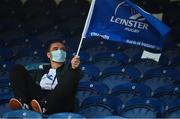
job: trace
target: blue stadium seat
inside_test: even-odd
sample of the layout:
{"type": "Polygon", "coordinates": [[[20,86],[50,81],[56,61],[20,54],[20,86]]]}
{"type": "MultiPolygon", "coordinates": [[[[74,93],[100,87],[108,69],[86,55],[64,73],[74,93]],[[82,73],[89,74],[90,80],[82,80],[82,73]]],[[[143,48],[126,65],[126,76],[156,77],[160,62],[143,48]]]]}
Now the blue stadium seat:
{"type": "Polygon", "coordinates": [[[0,94],[7,93],[11,91],[10,84],[10,82],[9,81],[5,82],[6,81],[2,82],[1,80],[6,80],[4,79],[0,79],[0,94]],[[6,83],[7,83],[7,84],[6,85],[6,83]]]}
{"type": "Polygon", "coordinates": [[[11,49],[10,48],[0,47],[0,61],[2,61],[9,60],[12,56],[13,58],[13,53],[11,49]]]}
{"type": "Polygon", "coordinates": [[[107,49],[104,44],[105,41],[101,40],[97,38],[95,39],[96,38],[92,39],[89,39],[85,40],[82,46],[82,50],[85,51],[86,51],[92,55],[94,55],[96,53],[103,51],[107,51],[107,49]],[[94,47],[95,46],[97,47],[94,47]]]}
{"type": "MultiPolygon", "coordinates": [[[[175,62],[173,61],[175,58],[176,57],[179,55],[180,55],[179,50],[174,48],[177,46],[173,46],[174,49],[166,50],[163,51],[162,54],[163,55],[167,57],[168,57],[169,61],[168,65],[170,66],[174,66],[176,64],[172,64],[175,62]]],[[[174,42],[172,39],[171,42],[174,42]]],[[[176,43],[175,45],[177,45],[176,43]]],[[[170,42],[170,41],[169,40],[169,42],[170,42]]]]}
{"type": "Polygon", "coordinates": [[[172,101],[178,100],[180,95],[180,85],[166,85],[161,87],[160,87],[155,90],[153,96],[153,97],[157,98],[162,101],[166,103],[167,104],[172,101]]]}
{"type": "Polygon", "coordinates": [[[63,118],[66,119],[64,118],[71,119],[75,119],[80,118],[85,119],[87,118],[82,115],[76,113],[64,112],[62,113],[57,113],[49,115],[47,119],[59,118],[63,118]]]}
{"type": "Polygon", "coordinates": [[[179,65],[174,68],[180,72],[180,65],[179,65]]]}
{"type": "Polygon", "coordinates": [[[167,66],[169,62],[169,60],[165,55],[161,55],[160,60],[159,58],[159,62],[157,62],[151,59],[141,59],[141,57],[142,53],[138,54],[132,57],[132,59],[131,63],[135,65],[134,66],[138,68],[141,72],[144,72],[150,69],[155,68],[162,66],[167,66]]]}
{"type": "Polygon", "coordinates": [[[10,86],[10,82],[8,73],[6,74],[7,73],[0,75],[0,85],[1,89],[4,87],[9,87],[10,86]]]}
{"type": "Polygon", "coordinates": [[[165,118],[180,118],[180,100],[175,100],[177,101],[173,101],[167,105],[164,111],[163,116],[165,118]]]}
{"type": "Polygon", "coordinates": [[[121,84],[117,86],[116,86],[112,89],[110,94],[113,96],[116,96],[120,98],[124,103],[129,100],[136,97],[151,97],[151,89],[147,86],[142,84],[128,83],[126,84],[121,84]]]}
{"type": "Polygon", "coordinates": [[[15,63],[12,61],[8,61],[4,62],[0,62],[0,71],[8,72],[9,71],[14,67],[15,63]]]}
{"type": "MultiPolygon", "coordinates": [[[[45,31],[52,30],[53,30],[54,27],[53,20],[49,18],[45,17],[41,17],[39,18],[33,19],[29,21],[24,23],[23,28],[24,31],[29,34],[38,34],[45,31]]],[[[34,10],[33,10],[34,12],[36,11],[34,10]]]]}
{"type": "Polygon", "coordinates": [[[10,87],[8,86],[1,86],[0,89],[0,116],[1,118],[3,113],[11,110],[8,104],[9,100],[13,97],[14,97],[14,95],[10,87]]]}
{"type": "Polygon", "coordinates": [[[37,59],[37,61],[39,57],[40,59],[39,59],[41,62],[41,59],[45,59],[47,58],[46,53],[46,51],[42,49],[38,48],[22,48],[18,50],[17,53],[16,57],[18,58],[25,57],[32,57],[32,59],[37,59]]]}
{"type": "Polygon", "coordinates": [[[0,86],[10,86],[10,81],[8,77],[0,77],[0,86]]]}
{"type": "Polygon", "coordinates": [[[14,46],[17,46],[15,47],[20,46],[26,48],[38,48],[36,49],[40,48],[44,48],[45,47],[41,44],[43,44],[42,41],[37,39],[33,37],[31,38],[28,37],[23,39],[18,39],[14,41],[14,46]]]}
{"type": "Polygon", "coordinates": [[[3,73],[5,74],[0,74],[0,92],[7,92],[8,89],[9,91],[10,82],[8,73],[3,73]]]}
{"type": "Polygon", "coordinates": [[[3,79],[8,79],[9,77],[9,72],[5,71],[1,71],[0,69],[0,80],[3,79]]]}
{"type": "MultiPolygon", "coordinates": [[[[82,17],[74,17],[70,19],[68,19],[64,21],[59,24],[57,23],[61,28],[62,33],[66,36],[69,37],[73,37],[78,35],[79,37],[80,35],[81,34],[83,29],[83,25],[82,25],[85,21],[86,20],[82,17]]],[[[80,42],[78,42],[76,43],[75,45],[77,46],[77,43],[78,43],[80,42]]],[[[80,36],[79,39],[78,41],[79,41],[80,41],[80,36]]]]}
{"type": "Polygon", "coordinates": [[[49,61],[47,60],[48,58],[47,57],[46,50],[41,48],[34,48],[33,51],[34,51],[34,55],[35,59],[39,59],[41,61],[49,61]]]}
{"type": "Polygon", "coordinates": [[[141,74],[138,69],[134,68],[136,67],[128,66],[114,66],[116,67],[112,67],[106,68],[98,78],[98,81],[102,82],[108,85],[109,88],[111,89],[116,86],[120,84],[133,82],[137,82],[138,79],[140,79],[141,74]]]}
{"type": "MultiPolygon", "coordinates": [[[[97,37],[95,38],[85,40],[82,46],[82,50],[87,52],[91,55],[94,55],[100,52],[105,51],[110,51],[112,50],[108,47],[107,47],[106,43],[107,41],[101,39],[97,37]]],[[[113,45],[115,49],[117,48],[118,49],[117,42],[116,45],[113,45]]]]}
{"type": "Polygon", "coordinates": [[[88,51],[91,55],[94,55],[94,53],[105,51],[113,51],[115,52],[120,51],[120,52],[126,49],[126,46],[123,45],[119,43],[112,41],[110,41],[104,40],[98,37],[99,38],[94,38],[85,40],[82,46],[82,50],[88,51]]]}
{"type": "Polygon", "coordinates": [[[180,62],[180,55],[179,55],[175,57],[174,57],[171,62],[171,66],[179,66],[180,64],[179,60],[180,62]]]}
{"type": "Polygon", "coordinates": [[[123,109],[119,111],[119,115],[126,118],[154,118],[161,117],[161,114],[163,110],[165,105],[158,100],[153,98],[136,98],[132,99],[126,102],[124,106],[123,104],[123,109]]]}
{"type": "Polygon", "coordinates": [[[100,73],[99,67],[98,69],[96,66],[88,64],[84,64],[80,66],[82,72],[83,72],[81,81],[85,81],[96,80],[100,73]]]}
{"type": "Polygon", "coordinates": [[[3,117],[4,119],[13,118],[37,118],[41,119],[42,117],[43,116],[39,113],[33,111],[27,110],[14,110],[16,111],[11,111],[4,114],[3,117]]]}
{"type": "MultiPolygon", "coordinates": [[[[28,44],[27,45],[24,39],[13,39],[11,42],[11,39],[8,43],[8,47],[11,47],[13,49],[20,47],[25,47],[25,48],[29,47],[28,44]]],[[[13,50],[13,52],[14,52],[14,51],[13,50]]]]}
{"type": "Polygon", "coordinates": [[[20,64],[24,66],[30,67],[30,69],[34,67],[35,69],[37,67],[36,63],[37,64],[43,63],[42,64],[44,63],[42,62],[41,61],[41,60],[33,58],[34,57],[29,56],[27,57],[21,57],[17,59],[16,59],[15,63],[18,64],[20,64]]]}
{"type": "Polygon", "coordinates": [[[111,116],[105,116],[101,118],[103,119],[128,119],[117,115],[113,115],[111,116]]]}
{"type": "MultiPolygon", "coordinates": [[[[79,54],[81,62],[81,64],[83,64],[88,63],[88,62],[90,58],[90,57],[89,53],[83,51],[82,50],[79,54]]],[[[67,59],[69,59],[73,58],[76,54],[76,52],[71,51],[67,50],[67,59]]]]}
{"type": "Polygon", "coordinates": [[[50,63],[39,62],[35,63],[36,62],[28,64],[25,66],[26,70],[30,71],[31,70],[42,69],[43,67],[43,65],[50,65],[50,63]]]}
{"type": "Polygon", "coordinates": [[[128,58],[124,53],[110,52],[101,52],[96,54],[92,57],[91,62],[91,63],[95,65],[101,69],[99,70],[102,70],[108,67],[113,66],[125,64],[129,63],[128,62],[128,58]]]}
{"type": "Polygon", "coordinates": [[[83,102],[80,108],[80,109],[79,113],[83,115],[88,118],[98,118],[106,116],[116,115],[118,110],[120,110],[120,109],[122,105],[122,103],[120,99],[115,97],[107,96],[94,96],[92,97],[86,98],[83,102]]]}
{"type": "Polygon", "coordinates": [[[61,31],[57,30],[56,32],[52,31],[50,31],[42,32],[42,33],[37,35],[37,39],[42,41],[46,48],[49,44],[50,42],[51,44],[52,39],[56,39],[63,43],[64,44],[65,44],[67,39],[65,39],[63,33],[62,35],[61,31]]]}
{"type": "Polygon", "coordinates": [[[46,55],[46,51],[42,49],[32,48],[20,48],[18,52],[17,50],[16,61],[14,62],[22,64],[26,64],[30,62],[30,63],[33,62],[47,62],[48,60],[46,55]]]}
{"type": "Polygon", "coordinates": [[[0,95],[0,100],[2,100],[7,101],[5,100],[9,101],[12,97],[13,99],[14,95],[12,91],[8,92],[5,92],[1,94],[0,95]]]}
{"type": "Polygon", "coordinates": [[[119,43],[121,42],[118,43],[113,41],[107,40],[104,41],[104,45],[108,50],[109,51],[114,51],[121,52],[127,49],[128,47],[126,45],[119,43]]]}
{"type": "Polygon", "coordinates": [[[88,81],[86,82],[80,82],[78,87],[78,91],[76,95],[77,99],[78,98],[80,104],[81,106],[81,104],[85,98],[93,96],[100,96],[107,95],[109,90],[109,87],[108,89],[107,85],[100,83],[99,83],[92,81],[88,81]]]}
{"type": "Polygon", "coordinates": [[[150,87],[153,91],[159,87],[161,86],[173,84],[178,83],[180,82],[179,76],[179,72],[176,70],[172,68],[164,67],[160,68],[151,69],[145,72],[144,75],[143,79],[139,80],[139,82],[144,84],[150,87]]]}
{"type": "Polygon", "coordinates": [[[2,119],[3,114],[7,112],[12,111],[9,106],[9,102],[8,104],[9,100],[0,100],[0,116],[2,119]]]}
{"type": "MultiPolygon", "coordinates": [[[[128,57],[132,58],[134,56],[142,52],[142,49],[137,47],[130,46],[125,50],[122,52],[125,53],[128,57]]],[[[129,62],[131,62],[131,58],[130,60],[129,62]]]]}
{"type": "Polygon", "coordinates": [[[90,55],[86,52],[81,51],[79,54],[81,61],[81,63],[85,64],[86,63],[89,61],[90,57],[90,55]]]}
{"type": "MultiPolygon", "coordinates": [[[[71,36],[73,35],[69,36],[66,37],[66,35],[63,36],[65,37],[60,39],[64,39],[62,40],[66,42],[62,42],[65,44],[66,48],[67,51],[71,51],[75,53],[76,53],[77,50],[79,45],[80,39],[80,37],[78,36],[71,36]]],[[[81,50],[80,54],[81,52],[85,52],[81,50]]],[[[72,30],[71,32],[73,32],[72,30]]]]}

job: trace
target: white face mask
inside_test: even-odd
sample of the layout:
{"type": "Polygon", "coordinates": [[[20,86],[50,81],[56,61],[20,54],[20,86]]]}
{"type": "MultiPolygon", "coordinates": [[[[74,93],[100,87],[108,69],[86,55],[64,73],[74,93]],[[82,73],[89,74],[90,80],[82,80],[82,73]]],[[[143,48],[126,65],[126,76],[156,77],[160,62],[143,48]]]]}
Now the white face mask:
{"type": "Polygon", "coordinates": [[[51,51],[52,58],[51,59],[51,60],[57,62],[65,62],[66,58],[66,52],[60,49],[53,51],[51,51]]]}

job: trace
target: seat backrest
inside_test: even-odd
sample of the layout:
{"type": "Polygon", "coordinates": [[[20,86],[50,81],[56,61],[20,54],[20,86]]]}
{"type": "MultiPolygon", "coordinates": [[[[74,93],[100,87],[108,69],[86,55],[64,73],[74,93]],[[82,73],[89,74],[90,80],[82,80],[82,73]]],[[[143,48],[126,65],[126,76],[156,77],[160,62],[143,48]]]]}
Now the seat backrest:
{"type": "Polygon", "coordinates": [[[33,111],[27,110],[14,110],[16,111],[11,111],[4,114],[3,117],[4,119],[11,118],[37,118],[41,119],[42,117],[43,116],[39,113],[33,111]]]}
{"type": "Polygon", "coordinates": [[[162,86],[156,89],[153,94],[153,97],[157,98],[162,101],[166,103],[167,104],[170,102],[177,100],[179,100],[179,95],[180,97],[179,93],[180,95],[180,85],[164,85],[166,86],[162,86]]]}
{"type": "Polygon", "coordinates": [[[126,83],[137,82],[138,79],[140,79],[141,74],[139,70],[132,66],[113,66],[115,67],[111,67],[104,69],[106,70],[103,70],[102,74],[99,76],[98,81],[102,81],[104,83],[108,85],[108,87],[112,89],[114,87],[121,84],[126,83]]]}
{"type": "Polygon", "coordinates": [[[144,73],[144,77],[140,80],[139,81],[139,82],[149,86],[153,91],[159,87],[161,86],[173,84],[180,83],[179,74],[179,73],[176,69],[168,67],[161,67],[163,68],[159,68],[151,69],[149,70],[144,73]]]}
{"type": "Polygon", "coordinates": [[[80,109],[79,113],[86,116],[88,118],[96,118],[101,117],[113,115],[118,113],[116,112],[121,109],[122,103],[120,99],[115,97],[107,96],[91,96],[93,97],[86,98],[83,102],[80,108],[80,109]]]}
{"type": "Polygon", "coordinates": [[[119,115],[123,117],[130,118],[152,118],[161,117],[161,114],[165,106],[165,104],[156,99],[152,98],[135,98],[131,99],[125,103],[126,104],[122,106],[123,108],[120,112],[119,110],[119,115]]]}
{"type": "Polygon", "coordinates": [[[80,104],[82,103],[85,98],[93,96],[100,96],[107,95],[109,90],[108,86],[104,84],[92,81],[89,81],[85,82],[80,82],[78,87],[78,91],[76,96],[79,100],[80,104]]]}
{"type": "Polygon", "coordinates": [[[47,119],[59,118],[63,118],[66,119],[64,118],[71,119],[76,119],[77,118],[86,119],[84,116],[77,113],[64,112],[62,113],[58,113],[50,115],[49,115],[47,119]]]}
{"type": "Polygon", "coordinates": [[[81,71],[83,72],[82,76],[83,74],[82,79],[83,80],[89,81],[92,80],[97,80],[97,76],[98,77],[100,72],[99,68],[96,67],[96,66],[89,64],[85,64],[81,65],[81,71]]]}
{"type": "Polygon", "coordinates": [[[108,67],[113,66],[125,64],[129,63],[128,62],[128,55],[127,57],[124,53],[116,52],[112,51],[114,52],[102,52],[98,53],[93,56],[92,55],[92,59],[91,63],[97,66],[102,70],[103,70],[108,67]]]}
{"type": "Polygon", "coordinates": [[[163,114],[163,117],[168,118],[180,118],[180,100],[175,100],[177,101],[172,101],[171,103],[167,104],[163,114]]]}
{"type": "Polygon", "coordinates": [[[112,96],[116,96],[120,98],[124,103],[130,99],[137,97],[151,97],[151,90],[148,86],[141,84],[132,83],[129,83],[125,84],[121,84],[115,87],[111,90],[111,94],[112,96]]]}

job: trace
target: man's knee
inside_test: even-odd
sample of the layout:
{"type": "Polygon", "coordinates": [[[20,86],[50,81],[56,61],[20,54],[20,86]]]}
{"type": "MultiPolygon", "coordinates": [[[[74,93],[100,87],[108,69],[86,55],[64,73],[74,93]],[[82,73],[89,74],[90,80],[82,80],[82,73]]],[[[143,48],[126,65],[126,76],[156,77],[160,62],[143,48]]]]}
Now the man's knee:
{"type": "Polygon", "coordinates": [[[16,64],[12,69],[11,72],[15,71],[19,71],[26,70],[24,66],[20,64],[16,64]]]}
{"type": "Polygon", "coordinates": [[[13,78],[15,76],[22,75],[26,70],[24,66],[19,64],[15,65],[12,69],[13,70],[10,70],[9,74],[10,72],[10,78],[13,78]]]}

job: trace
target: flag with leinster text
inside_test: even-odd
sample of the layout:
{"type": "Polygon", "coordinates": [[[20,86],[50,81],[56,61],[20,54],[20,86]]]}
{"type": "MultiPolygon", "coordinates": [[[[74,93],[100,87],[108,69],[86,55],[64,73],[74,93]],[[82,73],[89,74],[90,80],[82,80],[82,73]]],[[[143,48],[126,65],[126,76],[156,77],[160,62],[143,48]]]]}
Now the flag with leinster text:
{"type": "Polygon", "coordinates": [[[150,14],[145,11],[129,0],[92,0],[91,8],[90,9],[86,22],[82,36],[83,38],[87,38],[97,36],[107,40],[111,40],[124,43],[131,44],[148,48],[152,49],[161,50],[170,30],[170,28],[166,25],[150,14]]]}

